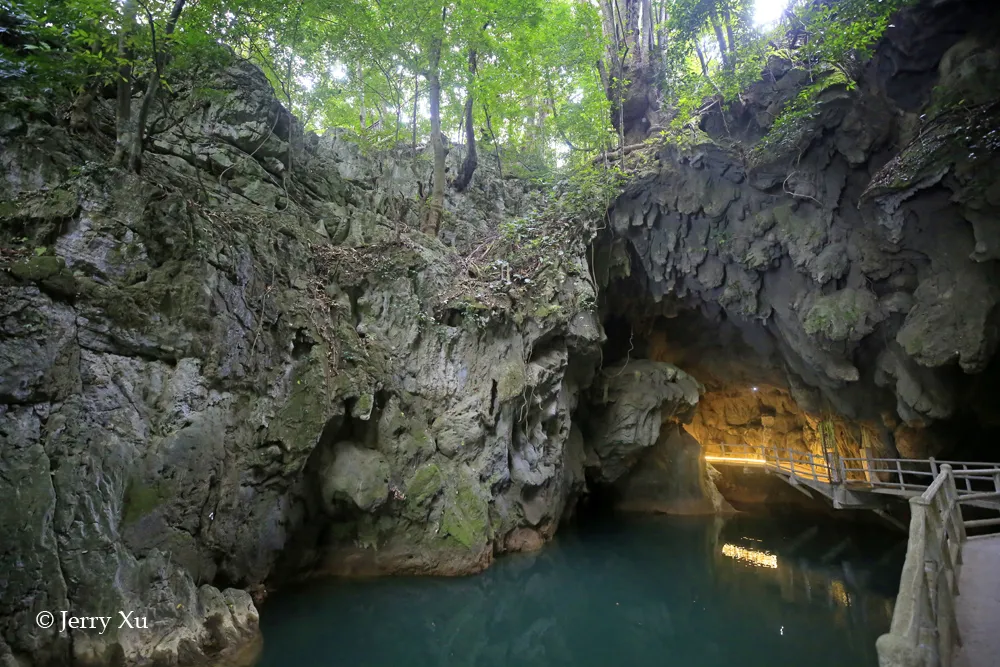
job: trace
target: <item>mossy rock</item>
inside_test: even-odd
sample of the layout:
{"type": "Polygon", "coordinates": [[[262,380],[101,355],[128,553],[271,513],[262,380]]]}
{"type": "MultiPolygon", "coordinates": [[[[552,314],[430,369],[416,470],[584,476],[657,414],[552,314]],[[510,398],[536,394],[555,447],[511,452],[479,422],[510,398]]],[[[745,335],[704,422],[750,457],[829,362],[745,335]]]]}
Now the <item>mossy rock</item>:
{"type": "Polygon", "coordinates": [[[23,199],[14,201],[0,202],[0,220],[38,220],[43,221],[60,220],[72,217],[79,208],[79,203],[77,193],[65,190],[58,189],[31,195],[23,199]]]}
{"type": "Polygon", "coordinates": [[[327,348],[321,343],[313,346],[309,356],[296,366],[292,381],[292,390],[289,399],[269,428],[269,438],[283,441],[288,449],[295,451],[305,451],[313,448],[332,412],[325,372],[326,364],[325,357],[327,348]]]}
{"type": "Polygon", "coordinates": [[[348,501],[364,512],[370,512],[381,506],[385,501],[388,493],[390,468],[388,463],[379,452],[350,442],[340,442],[335,447],[335,453],[332,463],[322,472],[322,490],[324,499],[333,511],[335,501],[348,501]]]}
{"type": "Polygon", "coordinates": [[[17,277],[23,280],[40,281],[55,275],[65,268],[65,263],[62,258],[53,256],[46,256],[42,255],[28,258],[18,261],[10,267],[10,272],[17,277]]]}
{"type": "Polygon", "coordinates": [[[501,367],[497,383],[497,387],[498,399],[502,402],[510,399],[518,395],[524,390],[527,380],[525,367],[523,363],[519,360],[514,359],[509,361],[501,367]]]}
{"type": "Polygon", "coordinates": [[[11,274],[22,280],[38,283],[44,288],[69,296],[74,296],[77,290],[76,280],[65,264],[64,260],[60,257],[48,255],[43,255],[23,259],[10,266],[9,270],[11,274]]]}
{"type": "Polygon", "coordinates": [[[444,486],[444,476],[437,463],[429,462],[420,467],[406,483],[405,487],[406,503],[404,512],[407,517],[414,520],[426,520],[431,503],[444,486]]]}
{"type": "Polygon", "coordinates": [[[352,410],[352,417],[364,420],[367,420],[370,416],[374,407],[375,400],[373,394],[369,393],[365,393],[358,398],[352,410]]]}
{"type": "Polygon", "coordinates": [[[460,472],[450,479],[445,489],[444,508],[441,521],[441,531],[464,547],[471,549],[485,544],[489,539],[489,513],[487,500],[480,494],[480,490],[473,482],[470,475],[460,472]]]}
{"type": "Polygon", "coordinates": [[[808,334],[813,335],[821,334],[831,340],[859,340],[873,330],[875,325],[885,318],[878,307],[877,300],[873,294],[865,290],[846,289],[818,298],[808,310],[802,320],[803,327],[808,334]]]}
{"type": "Polygon", "coordinates": [[[160,484],[149,485],[136,480],[131,480],[126,489],[123,502],[123,524],[129,525],[152,513],[165,503],[169,494],[165,487],[160,484]]]}
{"type": "Polygon", "coordinates": [[[560,304],[556,303],[549,303],[551,304],[542,305],[535,309],[532,314],[536,319],[543,319],[549,316],[561,312],[562,308],[560,304]]]}

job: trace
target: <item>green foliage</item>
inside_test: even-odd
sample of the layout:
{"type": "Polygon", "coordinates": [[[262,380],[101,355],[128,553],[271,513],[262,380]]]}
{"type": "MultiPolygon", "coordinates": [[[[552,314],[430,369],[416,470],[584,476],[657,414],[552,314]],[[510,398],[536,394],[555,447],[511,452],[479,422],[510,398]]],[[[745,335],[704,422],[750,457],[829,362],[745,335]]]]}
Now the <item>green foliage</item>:
{"type": "Polygon", "coordinates": [[[115,62],[112,36],[107,25],[107,16],[114,14],[113,4],[104,0],[79,0],[63,3],[52,3],[41,0],[0,0],[0,99],[10,100],[37,97],[56,97],[73,94],[93,80],[108,80],[115,62]]]}
{"type": "Polygon", "coordinates": [[[485,152],[502,152],[512,170],[520,166],[529,174],[556,164],[556,140],[593,150],[607,142],[607,103],[593,64],[601,54],[600,24],[592,6],[567,0],[454,0],[306,0],[290,5],[269,0],[251,0],[240,5],[240,11],[203,10],[210,32],[222,35],[238,54],[262,66],[282,100],[315,132],[341,126],[355,130],[369,147],[386,147],[415,138],[422,143],[429,134],[427,66],[433,40],[441,40],[442,126],[453,140],[462,136],[465,97],[470,92],[475,95],[474,122],[485,152]],[[475,75],[468,73],[468,51],[476,50],[478,65],[475,75]]]}
{"type": "Polygon", "coordinates": [[[606,166],[584,163],[569,171],[566,178],[558,184],[553,193],[553,213],[565,219],[584,221],[590,225],[603,220],[608,211],[621,192],[629,175],[618,165],[606,166]]]}
{"type": "Polygon", "coordinates": [[[670,24],[672,42],[666,57],[670,65],[666,73],[667,89],[676,112],[672,125],[679,127],[687,124],[705,110],[734,103],[750,85],[759,80],[774,56],[810,73],[810,83],[785,109],[775,121],[769,141],[775,145],[786,139],[794,128],[814,112],[819,93],[837,82],[853,87],[878,40],[889,26],[892,15],[916,0],[839,0],[824,2],[793,0],[781,20],[767,29],[752,26],[746,4],[727,0],[673,0],[670,24]]]}
{"type": "MultiPolygon", "coordinates": [[[[810,84],[774,124],[772,144],[783,142],[812,111],[819,93],[834,82],[854,83],[894,12],[916,0],[794,0],[780,22],[765,29],[753,25],[754,0],[596,0],[294,0],[249,0],[237,4],[213,0],[189,0],[173,35],[164,35],[172,0],[147,0],[138,4],[113,0],[0,0],[0,104],[84,106],[95,96],[111,97],[123,71],[136,96],[153,74],[167,96],[181,81],[196,81],[234,56],[259,64],[286,107],[310,129],[353,128],[364,147],[380,149],[411,142],[424,143],[431,132],[428,101],[431,55],[439,43],[440,119],[445,136],[465,144],[466,101],[473,98],[472,117],[481,160],[498,159],[506,172],[548,183],[571,172],[573,181],[560,202],[566,216],[597,217],[605,186],[622,174],[601,174],[589,167],[594,157],[625,142],[612,126],[613,108],[620,114],[634,86],[660,86],[672,115],[672,132],[690,123],[703,111],[735,102],[777,56],[810,73],[810,84]],[[640,25],[624,30],[608,17],[641,4],[650,10],[650,53],[640,60],[634,40],[640,25]],[[137,7],[135,20],[125,14],[137,7]]],[[[225,93],[199,86],[192,97],[211,103],[221,102],[225,93]]]]}
{"type": "Polygon", "coordinates": [[[795,145],[800,134],[808,125],[809,121],[820,113],[819,99],[822,92],[839,85],[852,90],[856,84],[845,76],[841,70],[834,70],[818,77],[816,81],[802,88],[794,98],[784,106],[780,113],[775,119],[768,133],[753,149],[753,158],[762,158],[769,154],[781,152],[783,147],[789,149],[795,145]]]}
{"type": "Polygon", "coordinates": [[[797,17],[808,37],[797,55],[797,59],[806,64],[827,64],[836,68],[848,79],[856,81],[864,64],[872,55],[874,46],[888,27],[893,14],[904,7],[913,4],[915,0],[842,0],[831,5],[810,3],[798,12],[797,17]]]}

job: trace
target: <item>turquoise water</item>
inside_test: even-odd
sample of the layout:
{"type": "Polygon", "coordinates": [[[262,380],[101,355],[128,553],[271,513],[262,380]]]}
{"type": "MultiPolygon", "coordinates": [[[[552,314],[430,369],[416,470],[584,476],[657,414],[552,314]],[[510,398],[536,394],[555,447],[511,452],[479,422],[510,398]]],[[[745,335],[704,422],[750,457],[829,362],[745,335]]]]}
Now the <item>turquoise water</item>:
{"type": "Polygon", "coordinates": [[[542,552],[502,557],[484,574],[463,578],[393,578],[364,581],[328,581],[274,595],[262,609],[263,653],[257,667],[421,667],[484,666],[663,667],[877,667],[874,642],[888,627],[905,549],[905,536],[800,518],[780,520],[742,516],[730,520],[653,517],[606,520],[563,531],[542,552]]]}

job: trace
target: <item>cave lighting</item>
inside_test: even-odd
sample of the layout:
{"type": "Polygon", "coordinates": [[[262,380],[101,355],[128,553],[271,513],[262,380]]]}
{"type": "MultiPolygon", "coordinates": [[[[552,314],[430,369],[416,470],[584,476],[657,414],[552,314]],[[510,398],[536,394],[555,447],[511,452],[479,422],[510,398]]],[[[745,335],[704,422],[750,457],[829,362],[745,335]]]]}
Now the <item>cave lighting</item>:
{"type": "Polygon", "coordinates": [[[757,392],[758,391],[758,387],[754,386],[751,388],[753,392],[757,392]]]}
{"type": "Polygon", "coordinates": [[[750,549],[727,543],[723,545],[722,550],[723,555],[738,560],[760,567],[776,569],[778,567],[777,556],[766,552],[750,549]]]}
{"type": "Polygon", "coordinates": [[[736,457],[710,455],[706,454],[704,458],[708,462],[742,463],[752,465],[765,465],[766,461],[762,458],[736,457]]]}
{"type": "Polygon", "coordinates": [[[841,580],[831,580],[829,587],[829,593],[831,598],[838,606],[847,607],[851,605],[850,596],[841,580]]]}

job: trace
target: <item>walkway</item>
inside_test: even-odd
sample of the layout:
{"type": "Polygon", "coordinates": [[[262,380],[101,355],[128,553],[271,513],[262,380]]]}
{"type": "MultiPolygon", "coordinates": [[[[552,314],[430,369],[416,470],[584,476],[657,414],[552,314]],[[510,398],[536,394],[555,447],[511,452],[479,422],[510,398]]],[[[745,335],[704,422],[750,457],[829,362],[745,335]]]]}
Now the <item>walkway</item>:
{"type": "Polygon", "coordinates": [[[961,636],[961,646],[957,647],[953,667],[991,667],[1000,663],[1000,535],[969,538],[962,551],[963,562],[959,578],[959,594],[956,600],[956,613],[961,636]]]}
{"type": "Polygon", "coordinates": [[[964,519],[962,506],[1000,511],[1000,466],[992,463],[942,462],[931,459],[923,460],[843,457],[829,452],[821,456],[805,451],[738,445],[716,445],[705,447],[705,460],[713,464],[755,467],[777,475],[809,496],[816,491],[832,501],[835,508],[870,508],[889,518],[881,509],[888,496],[908,497],[911,510],[907,550],[890,631],[876,641],[880,667],[998,667],[1000,663],[1000,535],[967,536],[967,530],[1000,530],[1000,518],[964,519]]]}
{"type": "Polygon", "coordinates": [[[756,447],[744,444],[711,444],[704,447],[706,461],[717,466],[759,467],[779,476],[811,498],[814,492],[829,500],[836,509],[884,509],[888,497],[907,498],[919,496],[932,484],[944,465],[950,465],[957,479],[957,492],[964,504],[1000,511],[1000,497],[983,497],[995,492],[1000,494],[1000,471],[994,470],[994,463],[882,458],[869,456],[857,457],[844,457],[834,453],[822,454],[776,447],[756,447]]]}

